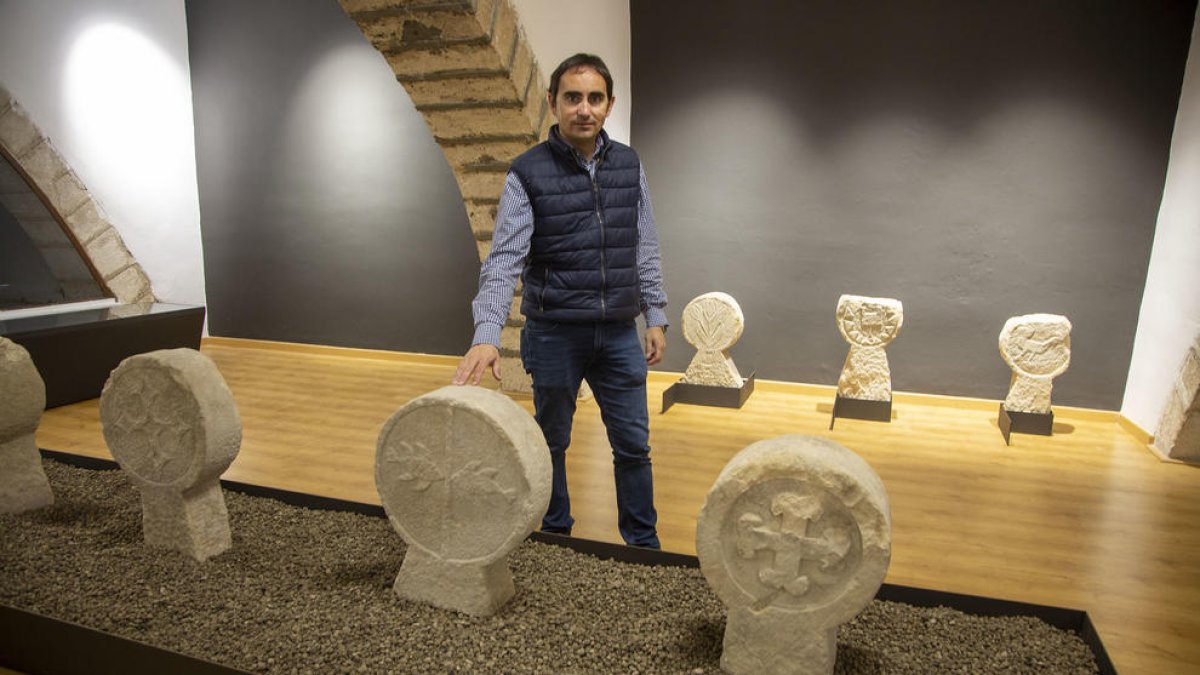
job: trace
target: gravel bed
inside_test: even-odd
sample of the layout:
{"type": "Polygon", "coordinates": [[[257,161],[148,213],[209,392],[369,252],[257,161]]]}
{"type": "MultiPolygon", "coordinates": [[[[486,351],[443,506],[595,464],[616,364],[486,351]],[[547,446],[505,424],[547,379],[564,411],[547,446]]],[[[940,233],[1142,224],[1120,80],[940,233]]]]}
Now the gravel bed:
{"type": "MultiPolygon", "coordinates": [[[[390,590],[406,547],[385,519],[349,513],[310,510],[226,491],[235,547],[201,565],[175,552],[148,549],[141,544],[140,497],[119,471],[95,471],[44,461],[57,500],[53,507],[0,519],[0,603],[81,624],[244,670],[278,673],[389,672],[441,673],[718,673],[725,612],[697,569],[650,567],[601,560],[556,546],[528,541],[509,557],[518,593],[498,615],[480,619],[401,600],[390,590]]],[[[1098,671],[1089,649],[1079,637],[1031,617],[981,618],[945,608],[925,609],[877,600],[839,632],[837,673],[1093,673],[1098,671]]]]}

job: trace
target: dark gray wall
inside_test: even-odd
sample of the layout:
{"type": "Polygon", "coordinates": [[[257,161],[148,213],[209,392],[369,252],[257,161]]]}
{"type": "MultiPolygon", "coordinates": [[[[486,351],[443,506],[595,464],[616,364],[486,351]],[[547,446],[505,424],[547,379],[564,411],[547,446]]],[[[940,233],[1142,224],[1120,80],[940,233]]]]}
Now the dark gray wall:
{"type": "MultiPolygon", "coordinates": [[[[840,293],[899,297],[906,308],[904,330],[888,350],[897,390],[1003,398],[1010,374],[997,353],[997,335],[1008,316],[1038,312],[1063,313],[1074,322],[1072,368],[1055,382],[1056,404],[1120,408],[1195,9],[1195,2],[1098,2],[1082,0],[1035,3],[925,1],[759,2],[735,6],[715,0],[632,2],[633,141],[646,166],[659,225],[673,323],[691,297],[718,289],[736,297],[746,314],[746,332],[732,353],[740,368],[770,379],[835,384],[847,349],[833,321],[840,293]]],[[[676,336],[664,368],[684,370],[693,350],[676,336]]]]}
{"type": "Polygon", "coordinates": [[[418,113],[386,64],[334,0],[205,0],[186,2],[210,333],[217,335],[449,354],[462,353],[469,345],[472,328],[469,305],[475,289],[478,263],[464,208],[451,171],[418,113]]]}

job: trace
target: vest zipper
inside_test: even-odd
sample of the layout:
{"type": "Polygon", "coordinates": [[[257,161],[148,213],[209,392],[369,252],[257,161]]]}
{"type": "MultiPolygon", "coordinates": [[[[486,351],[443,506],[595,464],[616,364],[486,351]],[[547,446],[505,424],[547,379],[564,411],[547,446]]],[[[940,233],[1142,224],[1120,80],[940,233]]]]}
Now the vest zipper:
{"type": "Polygon", "coordinates": [[[601,321],[606,320],[606,257],[605,224],[600,202],[598,186],[596,177],[605,155],[603,151],[596,161],[594,169],[590,174],[592,189],[596,212],[600,230],[600,260],[601,264],[600,271],[601,276],[600,297],[601,321]]]}
{"type": "Polygon", "coordinates": [[[544,270],[543,286],[539,294],[539,311],[544,312],[544,298],[546,290],[548,286],[548,279],[549,269],[547,266],[544,270]]]}

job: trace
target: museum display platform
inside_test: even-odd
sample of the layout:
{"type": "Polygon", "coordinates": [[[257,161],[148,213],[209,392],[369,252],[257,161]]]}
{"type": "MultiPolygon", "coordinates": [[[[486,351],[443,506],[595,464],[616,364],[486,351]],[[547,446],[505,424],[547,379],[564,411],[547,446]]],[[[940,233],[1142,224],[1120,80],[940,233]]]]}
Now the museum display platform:
{"type": "Polygon", "coordinates": [[[751,373],[750,377],[744,378],[742,386],[737,388],[692,384],[679,381],[667,388],[663,393],[660,414],[665,413],[676,403],[733,408],[741,408],[753,393],[755,384],[755,373],[751,373]]]}
{"type": "Polygon", "coordinates": [[[1048,413],[1031,413],[1006,410],[1002,402],[999,408],[997,424],[1006,444],[1011,446],[1011,434],[1016,433],[1049,436],[1053,434],[1054,415],[1052,411],[1048,413]]]}
{"type": "Polygon", "coordinates": [[[835,397],[835,401],[832,410],[829,429],[833,429],[838,418],[843,418],[885,422],[890,422],[892,414],[892,400],[880,401],[844,397],[839,394],[835,397]]]}
{"type": "MultiPolygon", "coordinates": [[[[80,653],[87,654],[87,672],[116,672],[238,673],[242,671],[82,626],[0,605],[0,664],[23,672],[66,673],[79,672],[80,653]]],[[[1034,616],[1055,627],[1076,632],[1092,651],[1100,673],[1108,674],[1116,671],[1086,612],[1075,610],[884,584],[876,595],[877,599],[904,603],[919,607],[947,607],[979,616],[1034,616]]],[[[598,558],[643,565],[698,567],[697,557],[535,532],[530,538],[536,541],[563,546],[598,558]]],[[[345,511],[378,517],[386,517],[381,506],[328,498],[222,480],[224,489],[253,496],[269,498],[310,509],[345,511]]],[[[113,461],[42,450],[43,455],[56,461],[82,468],[108,470],[117,468],[113,461]]]]}
{"type": "Polygon", "coordinates": [[[98,397],[111,372],[124,359],[133,355],[161,349],[182,348],[199,349],[206,310],[204,306],[156,303],[137,305],[117,305],[101,308],[0,320],[0,335],[17,343],[28,351],[46,386],[46,407],[51,408],[98,397]]]}

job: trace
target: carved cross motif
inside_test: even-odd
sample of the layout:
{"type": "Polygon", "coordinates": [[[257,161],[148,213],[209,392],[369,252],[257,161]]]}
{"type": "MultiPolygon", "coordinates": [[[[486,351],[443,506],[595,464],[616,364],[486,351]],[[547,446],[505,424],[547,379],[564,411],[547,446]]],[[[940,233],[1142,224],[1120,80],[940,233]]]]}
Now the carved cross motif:
{"type": "Polygon", "coordinates": [[[822,570],[828,569],[842,560],[848,552],[851,542],[846,532],[840,529],[830,529],[820,538],[806,536],[809,525],[823,518],[824,509],[817,497],[800,495],[793,493],[781,493],[774,497],[771,504],[771,513],[777,517],[767,524],[755,513],[745,513],[738,520],[737,548],[742,558],[752,558],[761,550],[768,550],[774,553],[772,562],[758,571],[758,579],[767,587],[799,596],[807,593],[811,583],[809,577],[801,573],[800,566],[806,560],[816,560],[822,570]]]}

